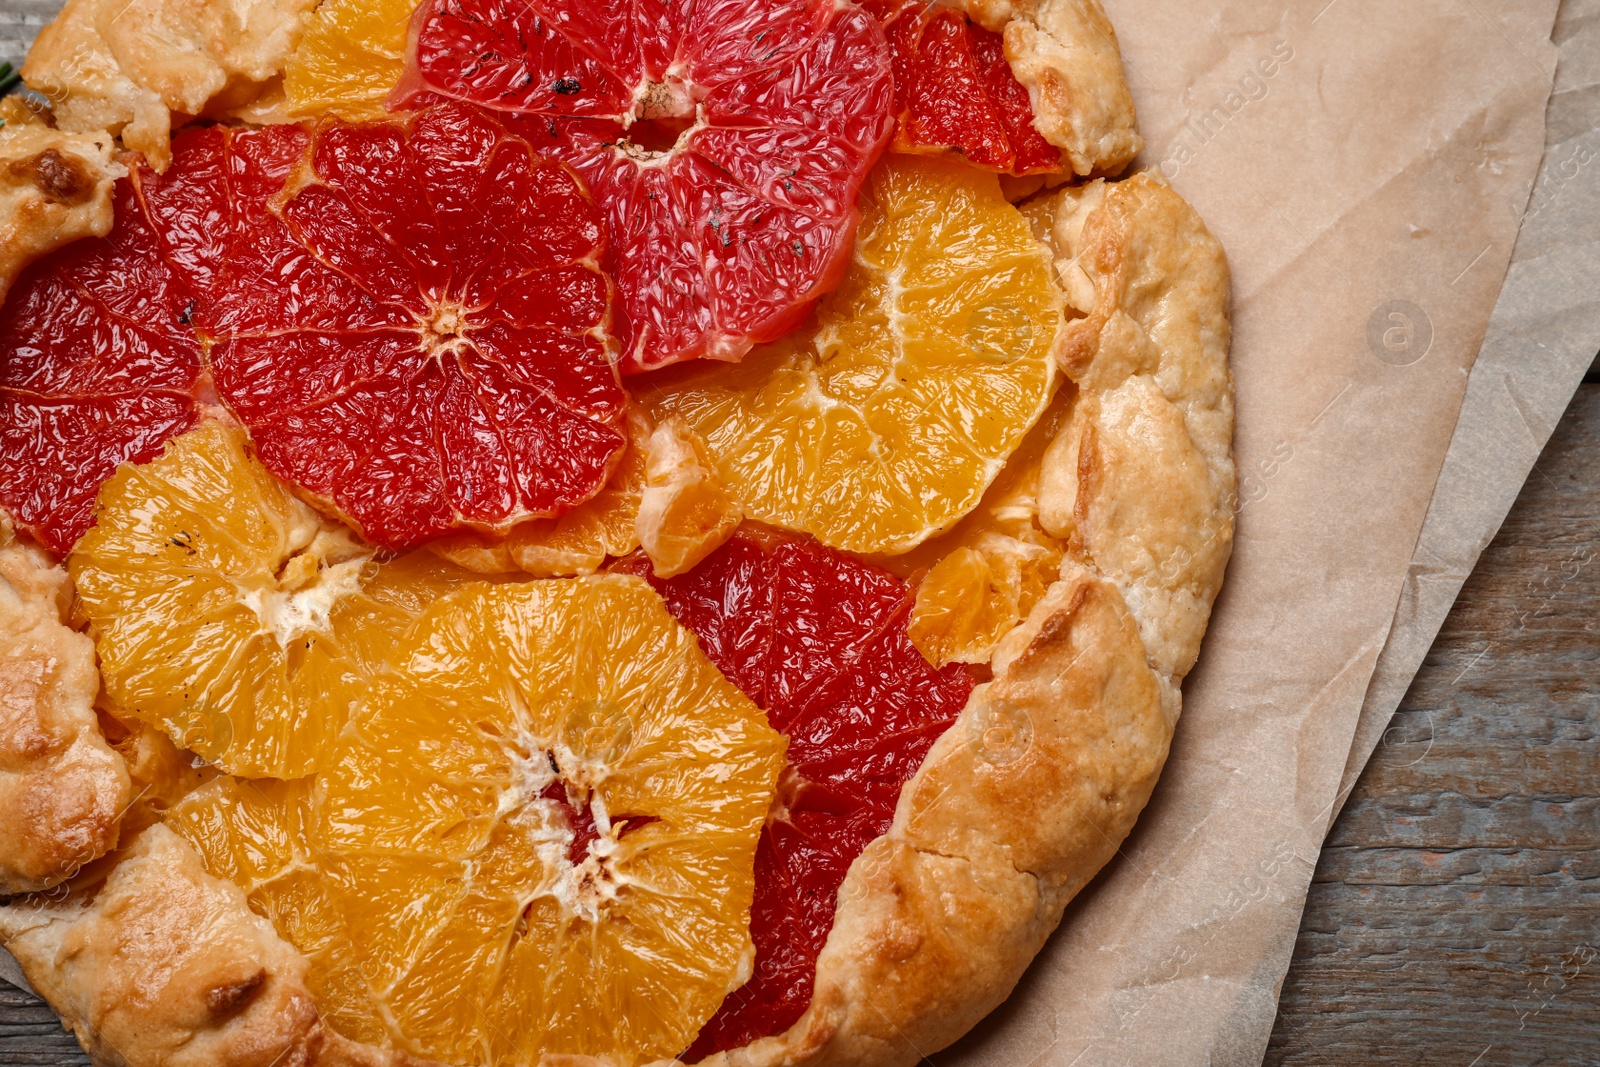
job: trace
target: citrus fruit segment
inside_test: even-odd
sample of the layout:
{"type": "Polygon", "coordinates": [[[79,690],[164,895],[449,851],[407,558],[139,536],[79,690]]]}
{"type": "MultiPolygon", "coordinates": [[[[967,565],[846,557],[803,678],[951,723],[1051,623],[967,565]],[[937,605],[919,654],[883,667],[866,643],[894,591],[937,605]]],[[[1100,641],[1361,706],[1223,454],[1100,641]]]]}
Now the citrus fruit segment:
{"type": "Polygon", "coordinates": [[[392,123],[323,125],[312,136],[294,127],[217,133],[233,225],[195,323],[208,340],[218,393],[249,430],[262,462],[384,548],[407,548],[457,527],[500,530],[526,518],[558,514],[592,497],[604,484],[621,452],[624,398],[603,337],[609,291],[595,263],[601,248],[601,216],[570,169],[533,155],[528,144],[477,110],[450,104],[392,123]]]}
{"type": "Polygon", "coordinates": [[[657,577],[671,577],[687,572],[728,539],[742,519],[742,512],[716,469],[703,440],[682,419],[670,415],[656,427],[650,439],[646,485],[641,496],[637,521],[638,539],[657,577]]]}
{"type": "MultiPolygon", "coordinates": [[[[651,579],[675,617],[697,635],[712,663],[769,713],[772,725],[789,737],[789,762],[757,853],[752,928],[757,953],[751,980],[730,996],[684,1056],[689,1061],[784,1030],[801,1016],[809,1003],[817,958],[831,927],[837,891],[852,861],[869,842],[889,827],[901,787],[916,772],[929,748],[962,710],[973,685],[964,667],[932,668],[905,635],[911,597],[906,584],[880,568],[808,541],[762,539],[742,530],[691,572],[671,579],[651,579]]],[[[644,562],[631,559],[623,566],[642,571],[644,562]]]]}
{"type": "Polygon", "coordinates": [[[1057,381],[1051,347],[1063,315],[1047,257],[1019,212],[1002,197],[997,177],[940,159],[888,157],[873,173],[852,267],[842,286],[819,305],[814,326],[757,350],[734,369],[680,368],[642,385],[638,394],[658,418],[677,413],[707,440],[720,469],[748,517],[812,535],[827,544],[860,553],[903,552],[957,521],[973,507],[1048,403],[1057,381]]]}
{"type": "Polygon", "coordinates": [[[599,494],[558,518],[533,520],[519,524],[503,539],[466,532],[455,533],[428,544],[435,553],[473,571],[488,574],[522,571],[541,579],[592,574],[610,557],[622,557],[639,547],[636,523],[640,500],[645,488],[651,422],[637,404],[629,408],[626,424],[628,443],[615,472],[599,494]]]}
{"type": "Polygon", "coordinates": [[[434,597],[469,575],[425,554],[378,566],[347,532],[324,521],[245,452],[242,433],[210,421],[169,443],[163,455],[146,465],[123,465],[101,490],[98,524],[81,540],[68,565],[96,643],[106,695],[120,713],[163,729],[178,744],[235,775],[296,778],[315,769],[400,630],[434,597]]]}
{"type": "Polygon", "coordinates": [[[1045,451],[1066,418],[1070,405],[1070,388],[1063,388],[974,510],[949,531],[900,556],[885,558],[884,564],[903,576],[920,576],[907,633],[913,643],[931,663],[987,663],[1000,640],[1028,615],[1059,575],[1066,545],[1043,529],[1039,519],[1039,475],[1045,451]]]}
{"type": "Polygon", "coordinates": [[[385,99],[394,88],[403,70],[408,25],[415,3],[411,0],[326,0],[307,16],[300,41],[284,65],[283,82],[289,113],[296,118],[332,114],[351,122],[385,118],[385,99]]]}
{"type": "Polygon", "coordinates": [[[894,110],[896,121],[893,150],[906,153],[937,153],[953,149],[975,166],[1014,175],[1062,172],[1061,153],[1035,129],[1029,93],[1015,77],[1004,54],[1001,36],[976,24],[956,9],[908,0],[867,0],[865,6],[882,22],[890,48],[895,79],[894,110]]]}
{"type": "Polygon", "coordinates": [[[187,325],[189,296],[162,259],[156,234],[141,211],[133,178],[115,184],[113,229],[105,238],[84,238],[32,264],[18,280],[0,312],[0,504],[17,525],[63,556],[92,523],[95,494],[120,462],[142,462],[157,454],[168,439],[194,425],[200,415],[194,392],[201,370],[200,351],[187,325]]]}
{"type": "Polygon", "coordinates": [[[628,418],[629,444],[617,470],[600,494],[561,517],[518,524],[505,539],[460,532],[429,543],[429,548],[440,556],[484,575],[520,571],[539,577],[563,577],[592,574],[610,559],[619,559],[642,547],[660,576],[682,573],[719,546],[739,523],[740,512],[706,451],[705,443],[679,419],[672,417],[655,427],[644,411],[634,404],[628,418]]]}
{"type": "Polygon", "coordinates": [[[311,833],[311,779],[254,781],[224,776],[197,788],[166,812],[163,823],[195,847],[209,873],[242,887],[253,910],[269,919],[277,931],[308,958],[306,981],[322,1017],[343,1036],[380,1045],[389,1043],[390,1032],[352,944],[334,893],[335,882],[324,872],[333,865],[317,847],[311,833]]]}
{"type": "Polygon", "coordinates": [[[616,330],[626,371],[646,370],[701,356],[736,361],[755,343],[772,339],[797,326],[817,297],[836,285],[847,263],[860,183],[890,135],[891,74],[887,47],[876,21],[852,4],[790,0],[659,0],[627,5],[579,4],[564,0],[427,0],[415,16],[407,70],[396,99],[428,91],[530,116],[530,139],[574,165],[587,179],[606,214],[610,237],[604,264],[619,290],[616,330]]]}
{"type": "Polygon", "coordinates": [[[752,856],[783,760],[784,744],[757,707],[722,677],[645,582],[623,574],[466,588],[425,612],[398,649],[397,672],[374,689],[317,783],[318,841],[339,863],[339,896],[357,955],[370,963],[368,978],[409,1047],[431,1057],[460,1063],[532,1063],[545,1053],[587,1054],[625,1063],[676,1054],[749,971],[752,856]]]}

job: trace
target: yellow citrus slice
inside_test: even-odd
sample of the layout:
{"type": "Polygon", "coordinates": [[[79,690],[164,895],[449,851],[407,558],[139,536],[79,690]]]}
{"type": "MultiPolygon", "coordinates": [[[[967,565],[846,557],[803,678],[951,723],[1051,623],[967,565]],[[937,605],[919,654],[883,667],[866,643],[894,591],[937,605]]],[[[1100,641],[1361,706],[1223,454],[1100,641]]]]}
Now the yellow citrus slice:
{"type": "Polygon", "coordinates": [[[689,571],[728,539],[741,521],[742,511],[714,464],[705,441],[680,418],[669,414],[655,429],[649,443],[646,486],[641,494],[636,525],[639,541],[652,565],[653,574],[659,578],[673,577],[689,571]]]}
{"type": "Polygon", "coordinates": [[[670,372],[639,391],[658,418],[674,412],[705,437],[721,471],[749,518],[808,533],[831,546],[862,553],[903,552],[949,526],[971,510],[1048,403],[1057,382],[1051,349],[1062,318],[1062,299],[1051,278],[1049,257],[1022,216],[1002,195],[997,176],[940,159],[890,156],[872,171],[851,267],[839,289],[819,305],[814,322],[775,344],[758,347],[735,367],[692,366],[670,372]]]}
{"type": "Polygon", "coordinates": [[[743,515],[709,456],[705,442],[682,420],[672,415],[655,426],[643,411],[629,411],[629,443],[617,470],[599,494],[560,518],[535,520],[518,525],[502,540],[462,531],[431,542],[428,547],[443,558],[484,575],[520,571],[542,579],[594,574],[609,559],[622,558],[642,546],[659,578],[682,574],[723,544],[743,515]]]}
{"type": "Polygon", "coordinates": [[[106,696],[117,713],[161,728],[176,743],[235,775],[292,779],[314,771],[400,630],[435,596],[473,576],[422,552],[379,566],[346,530],[318,516],[247,454],[241,431],[210,422],[169,443],[162,455],[148,464],[123,466],[101,489],[95,525],[68,559],[82,609],[96,640],[106,696]]]}
{"type": "Polygon", "coordinates": [[[998,642],[1029,613],[1058,575],[1066,547],[1039,526],[1037,504],[1038,478],[1043,455],[1067,412],[1060,395],[1024,440],[976,508],[950,531],[927,541],[909,553],[881,561],[906,576],[925,571],[918,584],[907,633],[911,641],[933,665],[988,662],[998,642]]]}
{"type": "Polygon", "coordinates": [[[542,1054],[586,1054],[624,1063],[677,1054],[729,993],[748,978],[753,952],[749,929],[755,847],[784,758],[785,742],[755,705],[720,674],[643,579],[614,574],[463,588],[423,613],[397,650],[396,669],[371,691],[316,784],[316,842],[337,861],[337,894],[357,957],[369,963],[365,977],[408,1049],[449,1063],[535,1063],[542,1054]]]}
{"type": "Polygon", "coordinates": [[[352,122],[385,118],[384,101],[397,82],[404,67],[408,23],[415,5],[414,0],[324,0],[307,19],[299,45],[284,65],[284,88],[290,116],[298,118],[330,113],[352,122]]]}
{"type": "Polygon", "coordinates": [[[357,1041],[389,1045],[392,1036],[351,940],[334,894],[335,880],[327,872],[337,867],[315,847],[310,830],[311,778],[294,781],[247,780],[223,776],[191,792],[166,813],[164,823],[195,846],[210,873],[241,886],[252,909],[272,921],[277,931],[308,958],[307,984],[324,1019],[340,1033],[357,1041]]]}

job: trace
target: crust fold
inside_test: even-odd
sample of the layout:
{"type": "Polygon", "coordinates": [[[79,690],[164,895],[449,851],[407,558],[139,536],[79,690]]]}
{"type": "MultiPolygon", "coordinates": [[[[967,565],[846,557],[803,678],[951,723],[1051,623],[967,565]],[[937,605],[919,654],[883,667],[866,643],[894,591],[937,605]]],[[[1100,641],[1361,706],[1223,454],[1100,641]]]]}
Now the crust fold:
{"type": "Polygon", "coordinates": [[[17,959],[30,983],[48,998],[95,1063],[124,1067],[418,1067],[429,1061],[348,1041],[325,1027],[304,981],[306,959],[277,935],[269,921],[249,911],[243,889],[206,873],[196,852],[164,825],[143,830],[100,885],[82,888],[58,901],[34,896],[0,908],[0,940],[17,959]]]}
{"type": "Polygon", "coordinates": [[[67,132],[110,131],[129,149],[143,153],[157,170],[164,170],[169,162],[171,128],[193,116],[214,115],[251,103],[278,74],[299,40],[305,17],[317,0],[244,0],[232,5],[210,0],[69,0],[56,19],[40,32],[23,67],[24,82],[50,100],[58,125],[67,132]]]}
{"type": "Polygon", "coordinates": [[[70,241],[87,236],[106,236],[113,224],[112,191],[115,180],[125,174],[125,168],[113,161],[114,139],[102,129],[71,134],[54,128],[16,96],[0,101],[0,228],[0,304],[25,265],[70,241]]]}
{"type": "Polygon", "coordinates": [[[57,885],[116,845],[119,819],[130,798],[130,781],[122,758],[104,742],[93,707],[99,681],[92,642],[62,622],[70,595],[65,569],[52,565],[42,551],[14,542],[9,522],[0,514],[0,896],[37,891],[57,885]]]}
{"type": "Polygon", "coordinates": [[[1232,384],[1227,364],[1229,272],[1223,251],[1191,206],[1148,170],[1119,182],[1098,181],[1062,192],[1027,209],[1036,231],[1055,251],[1058,279],[1080,317],[1068,325],[1061,340],[1061,367],[1079,386],[1070,414],[1044,457],[1038,495],[1040,525],[1067,543],[1070,553],[1118,585],[1137,620],[1155,668],[1177,682],[1193,667],[1231,550],[1237,481],[1231,450],[1233,427],[1232,384]]]}
{"type": "Polygon", "coordinates": [[[1004,53],[1018,81],[1028,89],[1033,107],[1035,128],[1052,144],[1061,148],[1075,175],[1118,174],[1142,149],[1131,92],[1127,83],[1115,31],[1098,0],[946,0],[989,29],[1003,34],[1004,53]]]}

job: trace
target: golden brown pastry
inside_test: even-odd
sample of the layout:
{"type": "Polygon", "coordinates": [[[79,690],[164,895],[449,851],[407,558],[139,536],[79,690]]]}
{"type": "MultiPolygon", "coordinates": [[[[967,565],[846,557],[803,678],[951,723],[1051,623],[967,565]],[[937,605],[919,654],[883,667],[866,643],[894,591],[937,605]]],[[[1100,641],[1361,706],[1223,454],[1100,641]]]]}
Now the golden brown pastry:
{"type": "Polygon", "coordinates": [[[126,170],[114,160],[115,140],[101,128],[73,134],[56,129],[18,96],[0,100],[0,236],[0,304],[24,266],[76,238],[108,234],[113,222],[112,187],[126,170]]]}
{"type": "Polygon", "coordinates": [[[163,825],[143,830],[103,882],[58,900],[33,898],[0,909],[0,935],[32,985],[52,1003],[96,1063],[124,1067],[158,1063],[170,1067],[380,1067],[428,1062],[348,1041],[325,1027],[304,984],[305,959],[279,937],[267,920],[250,911],[241,888],[207,874],[193,849],[163,825]]]}
{"type": "Polygon", "coordinates": [[[130,799],[130,782],[122,758],[108,746],[98,726],[93,705],[99,682],[92,642],[62,622],[70,596],[65,568],[53,565],[40,550],[15,542],[9,521],[0,514],[0,896],[40,890],[57,885],[116,845],[119,820],[130,799]]]}
{"type": "Polygon", "coordinates": [[[69,0],[56,19],[39,34],[22,69],[26,84],[49,99],[61,130],[75,133],[106,131],[120,136],[125,148],[143,153],[157,170],[164,170],[170,160],[169,137],[172,129],[193,116],[218,114],[251,103],[275,80],[299,39],[304,19],[317,0],[247,0],[227,4],[214,0],[69,0]]]}
{"type": "Polygon", "coordinates": [[[1047,140],[1061,149],[1075,174],[1117,174],[1139,153],[1143,143],[1137,131],[1134,106],[1115,32],[1098,0],[948,0],[986,28],[1003,34],[1005,55],[1018,81],[1028,89],[1035,114],[1034,125],[1047,140]]]}

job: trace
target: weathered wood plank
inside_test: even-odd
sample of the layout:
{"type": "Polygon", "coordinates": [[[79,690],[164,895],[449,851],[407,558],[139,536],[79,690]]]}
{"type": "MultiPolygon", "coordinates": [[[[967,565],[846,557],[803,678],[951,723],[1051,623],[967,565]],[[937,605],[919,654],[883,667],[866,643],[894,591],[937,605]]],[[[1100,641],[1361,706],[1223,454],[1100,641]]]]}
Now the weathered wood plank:
{"type": "Polygon", "coordinates": [[[1502,529],[1470,578],[1386,736],[1336,824],[1319,861],[1267,1058],[1271,1065],[1396,1064],[1600,1064],[1600,384],[1584,384],[1502,529]]]}
{"type": "Polygon", "coordinates": [[[52,19],[61,6],[61,0],[7,0],[4,11],[0,11],[0,61],[10,62],[15,66],[20,66],[33,39],[42,27],[52,19]]]}
{"type": "Polygon", "coordinates": [[[55,1067],[88,1063],[74,1037],[65,1031],[55,1013],[35,998],[4,983],[0,983],[0,1065],[25,1065],[29,1067],[55,1067]]]}

